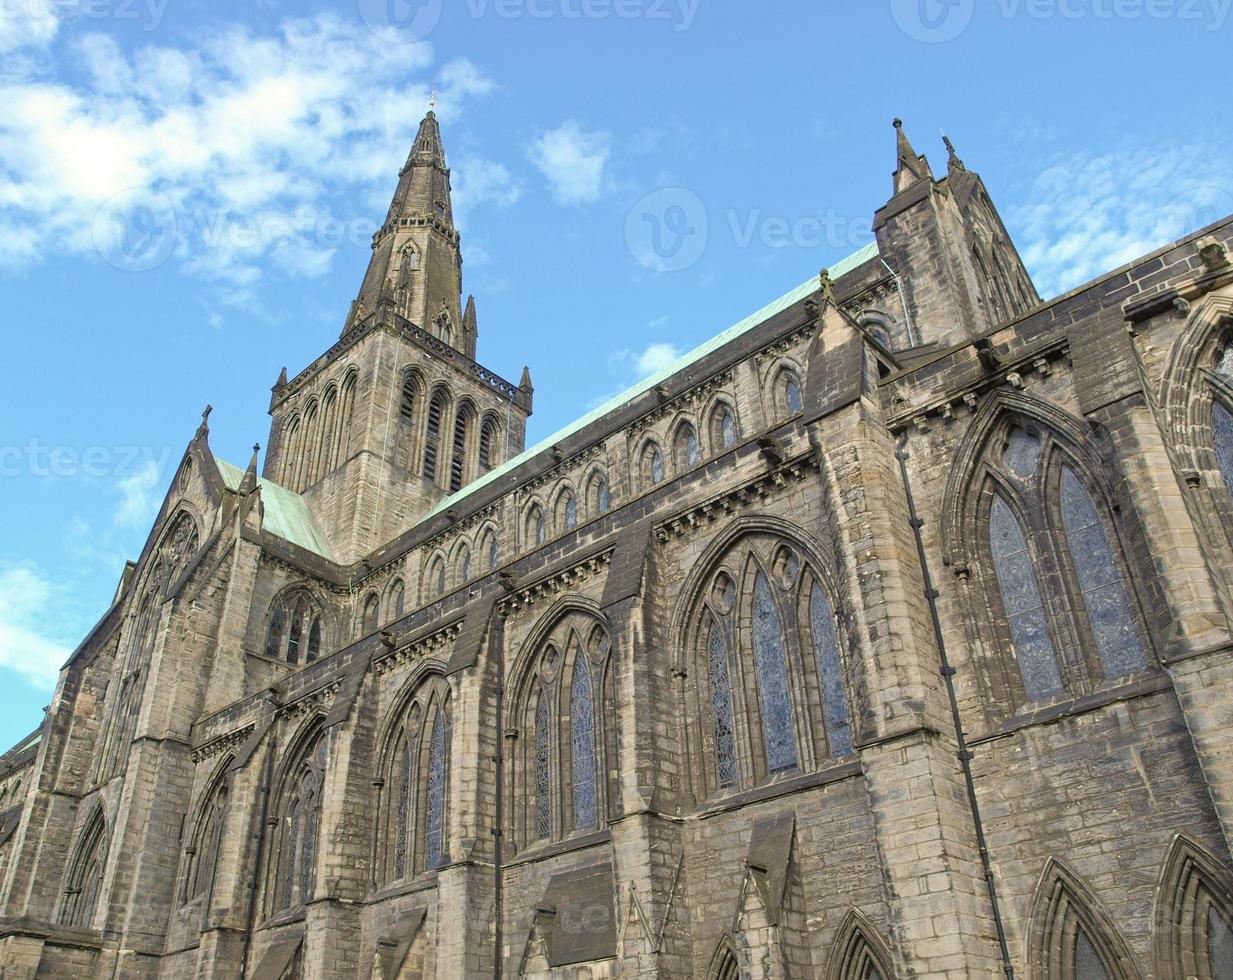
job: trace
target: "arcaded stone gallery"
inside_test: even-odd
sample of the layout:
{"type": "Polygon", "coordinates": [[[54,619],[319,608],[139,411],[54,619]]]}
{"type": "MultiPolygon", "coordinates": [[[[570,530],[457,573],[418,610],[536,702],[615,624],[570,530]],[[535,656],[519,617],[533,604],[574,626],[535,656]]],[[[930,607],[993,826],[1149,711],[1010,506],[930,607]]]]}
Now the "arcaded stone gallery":
{"type": "Polygon", "coordinates": [[[461,293],[461,254],[439,124],[431,112],[421,126],[340,337],[316,361],[273,387],[267,451],[235,466],[211,454],[208,411],[184,453],[142,555],[126,569],[113,603],[64,667],[44,724],[0,760],[0,975],[6,978],[713,978],[1167,980],[1233,979],[1233,217],[1063,295],[1042,303],[980,177],[950,150],[944,173],[915,151],[899,123],[892,197],[874,216],[875,242],[722,333],[681,361],[531,449],[523,449],[534,391],[479,366],[477,305],[461,293]]]}

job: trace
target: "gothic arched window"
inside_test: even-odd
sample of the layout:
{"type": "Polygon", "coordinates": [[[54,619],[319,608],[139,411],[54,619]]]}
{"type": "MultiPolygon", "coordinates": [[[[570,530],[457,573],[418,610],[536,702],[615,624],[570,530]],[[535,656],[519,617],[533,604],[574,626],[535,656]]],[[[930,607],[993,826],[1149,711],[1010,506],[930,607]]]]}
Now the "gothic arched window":
{"type": "Polygon", "coordinates": [[[728,405],[720,403],[714,410],[711,416],[710,440],[712,453],[722,450],[730,450],[736,445],[737,437],[736,417],[728,405]]]}
{"type": "Polygon", "coordinates": [[[538,504],[532,506],[528,512],[526,526],[526,538],[529,547],[539,547],[545,543],[546,533],[545,521],[542,509],[538,504]]]}
{"type": "Polygon", "coordinates": [[[450,469],[449,489],[451,493],[459,491],[465,483],[467,444],[467,439],[469,427],[469,410],[464,407],[458,411],[455,421],[450,469]]]}
{"type": "Polygon", "coordinates": [[[481,427],[479,449],[479,464],[482,471],[486,472],[492,468],[495,464],[498,445],[498,429],[496,421],[491,418],[486,418],[481,427]]]}
{"type": "Polygon", "coordinates": [[[301,906],[311,899],[315,885],[322,797],[327,757],[327,738],[319,732],[301,751],[297,762],[285,772],[280,792],[276,814],[278,818],[276,838],[270,864],[272,871],[269,908],[272,913],[301,906]]]}
{"type": "Polygon", "coordinates": [[[783,418],[793,416],[803,411],[803,401],[800,380],[798,374],[790,368],[782,368],[777,377],[775,387],[775,394],[778,411],[783,418]]]}
{"type": "Polygon", "coordinates": [[[495,571],[499,566],[499,547],[496,535],[491,529],[486,531],[481,539],[481,553],[485,556],[488,572],[495,571]]]}
{"type": "Polygon", "coordinates": [[[265,648],[265,655],[272,659],[283,660],[292,665],[300,664],[301,658],[310,663],[319,656],[322,643],[323,629],[322,617],[317,603],[306,591],[293,590],[275,599],[271,609],[265,648]]]}
{"type": "Polygon", "coordinates": [[[515,752],[511,753],[515,789],[522,804],[516,815],[516,835],[520,846],[601,828],[607,818],[607,801],[612,797],[607,775],[614,770],[616,753],[615,736],[607,724],[615,697],[607,629],[590,613],[568,612],[538,644],[518,693],[520,728],[515,752]]]}
{"type": "Polygon", "coordinates": [[[1210,980],[1230,980],[1233,976],[1233,873],[1226,862],[1188,836],[1180,833],[1174,840],[1165,862],[1158,889],[1155,916],[1156,947],[1158,952],[1157,976],[1162,980],[1188,980],[1194,976],[1210,980]]]}
{"type": "Polygon", "coordinates": [[[562,492],[558,498],[557,507],[557,526],[560,531],[565,532],[574,530],[577,526],[578,521],[577,502],[572,492],[567,489],[562,492]]]}
{"type": "Polygon", "coordinates": [[[605,475],[601,472],[595,472],[591,477],[587,485],[586,499],[589,516],[593,518],[607,514],[610,508],[610,496],[608,484],[605,475]]]}
{"type": "Polygon", "coordinates": [[[467,546],[463,545],[458,552],[456,560],[458,577],[458,581],[462,584],[467,584],[471,581],[473,573],[472,557],[470,550],[467,546]]]}
{"type": "Polygon", "coordinates": [[[210,894],[213,884],[220,850],[228,799],[228,785],[225,775],[220,777],[207,793],[198,815],[197,826],[186,850],[186,870],[182,900],[189,902],[210,894]]]}
{"type": "Polygon", "coordinates": [[[391,733],[383,787],[382,824],[381,837],[385,879],[392,882],[410,879],[418,874],[439,869],[449,853],[447,825],[450,773],[451,727],[449,687],[441,677],[432,677],[419,688],[391,733]]]}
{"type": "Polygon", "coordinates": [[[414,449],[417,420],[419,416],[422,385],[418,373],[409,370],[404,377],[400,402],[398,424],[398,465],[409,471],[414,469],[415,462],[414,449]]]}
{"type": "Polygon", "coordinates": [[[1209,389],[1212,397],[1211,408],[1211,427],[1213,447],[1220,472],[1227,490],[1233,495],[1233,339],[1217,350],[1215,367],[1209,374],[1209,389]]]}
{"type": "Polygon", "coordinates": [[[697,431],[691,423],[684,422],[678,427],[674,442],[676,467],[678,472],[692,468],[701,462],[701,451],[697,431]]]}
{"type": "Polygon", "coordinates": [[[96,807],[80,836],[65,877],[65,889],[59,915],[59,923],[74,928],[91,929],[96,912],[107,858],[108,844],[108,831],[101,807],[96,807]]]}
{"type": "Polygon", "coordinates": [[[361,627],[361,635],[368,635],[376,631],[380,622],[380,602],[376,592],[369,594],[365,600],[363,608],[361,627]]]}
{"type": "Polygon", "coordinates": [[[1139,973],[1134,966],[1136,962],[1112,922],[1093,895],[1080,880],[1055,861],[1050,861],[1039,883],[1029,933],[1029,961],[1034,976],[1080,980],[1137,980],[1139,973]]]}
{"type": "Polygon", "coordinates": [[[425,595],[429,600],[441,597],[445,594],[447,586],[446,564],[441,556],[437,555],[430,561],[425,580],[425,595]]]}
{"type": "Polygon", "coordinates": [[[1081,692],[1146,670],[1148,661],[1141,618],[1124,555],[1107,503],[1097,504],[1096,486],[1073,454],[1048,430],[1010,421],[991,439],[984,463],[983,502],[976,516],[986,522],[988,560],[996,587],[996,601],[1027,701],[1039,701],[1081,692]]]}
{"type": "Polygon", "coordinates": [[[441,451],[441,428],[447,405],[448,397],[444,389],[438,388],[433,394],[430,400],[428,410],[422,470],[422,476],[429,481],[436,481],[438,468],[441,451]]]}
{"type": "Polygon", "coordinates": [[[390,588],[387,601],[390,619],[395,621],[402,618],[405,612],[405,600],[406,590],[402,579],[397,579],[390,588]]]}
{"type": "Polygon", "coordinates": [[[665,477],[665,473],[663,453],[657,444],[650,442],[643,451],[642,460],[642,473],[644,485],[653,486],[662,483],[665,477]]]}
{"type": "Polygon", "coordinates": [[[685,670],[688,709],[686,720],[699,735],[686,741],[698,754],[690,768],[698,799],[720,790],[748,786],[783,772],[808,771],[855,751],[842,634],[820,566],[802,548],[778,535],[759,531],[742,534],[696,578],[698,592],[685,630],[694,666],[685,670]]]}

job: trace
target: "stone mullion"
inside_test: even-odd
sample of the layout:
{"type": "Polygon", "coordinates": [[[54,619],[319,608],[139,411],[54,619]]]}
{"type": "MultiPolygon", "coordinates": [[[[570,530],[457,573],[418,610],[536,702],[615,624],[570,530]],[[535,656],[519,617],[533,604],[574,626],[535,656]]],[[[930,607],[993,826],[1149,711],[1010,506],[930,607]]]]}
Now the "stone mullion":
{"type": "Polygon", "coordinates": [[[821,464],[836,551],[846,556],[841,599],[854,619],[855,651],[864,685],[857,744],[866,781],[901,970],[912,976],[942,978],[989,977],[1000,972],[996,938],[944,689],[908,507],[892,438],[861,401],[827,417],[820,428],[821,464]]]}
{"type": "Polygon", "coordinates": [[[1173,680],[1180,705],[1228,845],[1233,846],[1233,709],[1233,651],[1228,623],[1219,600],[1219,585],[1213,577],[1160,430],[1147,406],[1140,399],[1124,400],[1101,414],[1124,475],[1124,491],[1132,505],[1143,540],[1141,553],[1132,556],[1138,581],[1140,568],[1150,571],[1148,595],[1142,597],[1149,604],[1148,617],[1158,652],[1173,680]]]}

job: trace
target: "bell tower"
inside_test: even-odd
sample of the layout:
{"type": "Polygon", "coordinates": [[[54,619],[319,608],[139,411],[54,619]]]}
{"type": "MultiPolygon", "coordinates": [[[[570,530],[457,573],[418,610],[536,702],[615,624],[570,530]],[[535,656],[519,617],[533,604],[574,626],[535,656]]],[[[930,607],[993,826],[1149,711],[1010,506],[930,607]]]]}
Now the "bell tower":
{"type": "Polygon", "coordinates": [[[371,260],[338,342],[296,377],[280,376],[271,400],[272,430],[264,477],[304,497],[340,562],[355,561],[405,531],[438,503],[522,450],[533,398],[528,373],[516,385],[475,362],[478,332],[475,298],[462,302],[460,236],[453,223],[450,177],[438,121],[431,107],[421,124],[382,226],[373,237],[371,260]]]}

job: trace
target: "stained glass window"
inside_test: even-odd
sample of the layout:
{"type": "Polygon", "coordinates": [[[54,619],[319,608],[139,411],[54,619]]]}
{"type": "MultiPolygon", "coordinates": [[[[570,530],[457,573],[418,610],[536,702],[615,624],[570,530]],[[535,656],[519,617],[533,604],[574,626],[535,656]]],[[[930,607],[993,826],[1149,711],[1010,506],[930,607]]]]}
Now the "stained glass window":
{"type": "Polygon", "coordinates": [[[845,692],[842,667],[838,646],[838,638],[831,606],[819,583],[814,582],[810,599],[810,621],[818,674],[828,746],[832,758],[850,755],[854,750],[845,692]]]}
{"type": "Polygon", "coordinates": [[[464,584],[470,582],[472,575],[472,563],[470,551],[464,551],[461,562],[461,579],[464,584]]]}
{"type": "Polygon", "coordinates": [[[1208,936],[1208,950],[1212,977],[1216,980],[1233,980],[1233,930],[1214,905],[1209,905],[1207,918],[1208,936]]]}
{"type": "Polygon", "coordinates": [[[1032,477],[1036,472],[1042,449],[1041,439],[1021,428],[1017,427],[1011,432],[1003,459],[1007,467],[1016,475],[1025,479],[1032,477]]]}
{"type": "Polygon", "coordinates": [[[440,865],[443,851],[442,843],[447,764],[447,725],[442,711],[438,710],[431,736],[427,793],[427,808],[425,826],[425,859],[427,869],[434,870],[440,865]]]}
{"type": "Polygon", "coordinates": [[[301,600],[296,606],[292,617],[287,646],[286,659],[289,664],[297,664],[299,660],[299,653],[305,616],[307,611],[306,604],[301,600]]]}
{"type": "Polygon", "coordinates": [[[737,780],[737,767],[730,674],[728,665],[726,645],[720,627],[712,621],[708,636],[708,677],[713,721],[717,776],[719,787],[733,786],[737,780]]]}
{"type": "Polygon", "coordinates": [[[659,484],[664,480],[665,474],[663,457],[662,453],[658,447],[652,446],[649,451],[650,455],[650,474],[652,484],[659,484]]]}
{"type": "Polygon", "coordinates": [[[295,900],[295,886],[296,846],[300,838],[301,808],[299,801],[294,801],[290,807],[286,821],[286,833],[287,845],[285,849],[281,908],[291,907],[295,900]]]}
{"type": "Polygon", "coordinates": [[[437,596],[445,595],[446,587],[446,571],[444,562],[438,558],[435,569],[435,587],[437,596]]]}
{"type": "Polygon", "coordinates": [[[1058,695],[1062,690],[1062,682],[1035,571],[1021,527],[1011,508],[1001,496],[994,496],[990,517],[991,552],[1015,651],[1027,696],[1033,701],[1058,695]]]}
{"type": "Polygon", "coordinates": [[[394,876],[397,881],[406,877],[409,871],[408,858],[409,825],[411,814],[411,803],[413,767],[410,741],[404,736],[398,757],[397,780],[395,788],[397,795],[397,827],[395,849],[394,876]]]}
{"type": "Polygon", "coordinates": [[[755,666],[767,765],[769,772],[778,772],[797,766],[795,734],[789,690],[783,625],[765,575],[760,571],[756,574],[753,615],[753,633],[755,666]]]}
{"type": "Polygon", "coordinates": [[[1213,437],[1219,466],[1227,489],[1233,494],[1233,414],[1221,401],[1213,401],[1212,423],[1213,437]]]}
{"type": "Polygon", "coordinates": [[[299,898],[302,903],[310,898],[315,863],[319,809],[317,798],[317,789],[315,777],[306,777],[304,830],[300,863],[299,898]]]}
{"type": "Polygon", "coordinates": [[[1106,533],[1090,494],[1071,467],[1064,466],[1061,477],[1062,514],[1067,540],[1100,659],[1106,678],[1122,677],[1145,668],[1146,662],[1123,581],[1106,533]]]}
{"type": "Polygon", "coordinates": [[[590,829],[597,826],[597,801],[594,708],[590,675],[584,655],[580,651],[576,654],[570,689],[570,711],[573,803],[573,825],[575,829],[590,829]]]}
{"type": "Polygon", "coordinates": [[[309,631],[306,656],[306,662],[311,663],[315,661],[320,654],[321,640],[321,625],[319,619],[314,618],[309,631]]]}
{"type": "Polygon", "coordinates": [[[530,538],[536,547],[545,543],[545,525],[543,513],[538,506],[533,507],[529,516],[529,526],[530,538]]]}
{"type": "Polygon", "coordinates": [[[793,415],[802,411],[803,407],[802,397],[799,382],[795,375],[788,373],[786,377],[784,395],[788,413],[793,415]]]}
{"type": "Polygon", "coordinates": [[[565,504],[565,527],[571,530],[577,527],[577,505],[574,497],[570,494],[567,498],[565,504]]]}
{"type": "Polygon", "coordinates": [[[499,564],[499,554],[498,543],[495,535],[490,532],[488,537],[487,552],[489,571],[496,570],[499,564]]]}
{"type": "Polygon", "coordinates": [[[606,514],[610,506],[609,489],[606,480],[601,477],[598,482],[598,488],[597,492],[599,513],[606,514]]]}
{"type": "Polygon", "coordinates": [[[683,468],[697,466],[701,460],[700,447],[696,429],[690,424],[686,423],[678,430],[677,441],[677,447],[678,465],[683,468]]]}
{"type": "Polygon", "coordinates": [[[1111,980],[1110,976],[1100,955],[1085,932],[1081,928],[1077,934],[1075,954],[1075,980],[1111,980]]]}
{"type": "Polygon", "coordinates": [[[1217,366],[1217,372],[1228,378],[1233,379],[1233,342],[1224,347],[1221,353],[1220,359],[1217,366]]]}
{"type": "Polygon", "coordinates": [[[552,825],[551,806],[551,788],[552,784],[550,714],[546,693],[541,691],[538,697],[535,714],[535,775],[536,797],[536,839],[545,839],[551,836],[552,825]]]}
{"type": "Polygon", "coordinates": [[[720,428],[720,433],[722,446],[725,450],[730,449],[735,446],[737,437],[735,417],[730,409],[726,407],[721,409],[720,428]]]}

